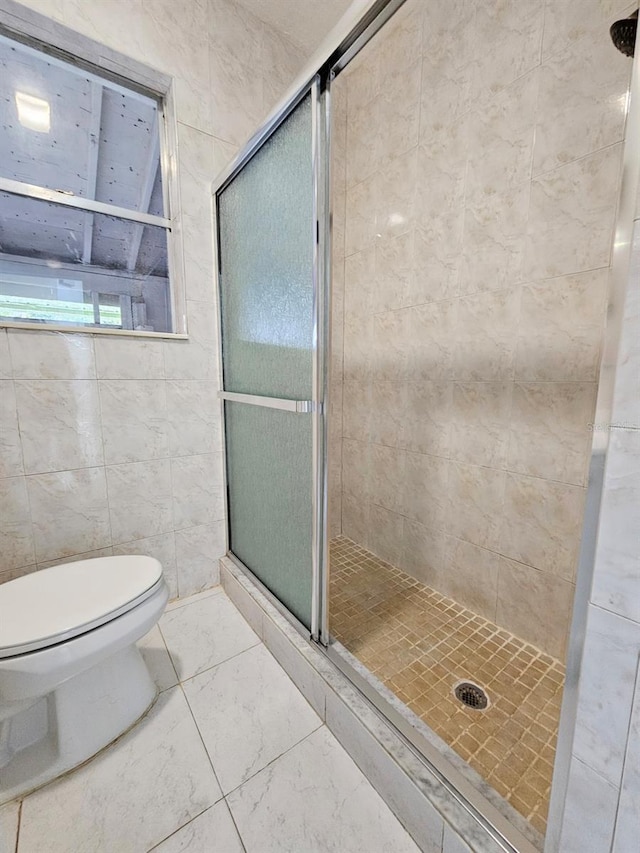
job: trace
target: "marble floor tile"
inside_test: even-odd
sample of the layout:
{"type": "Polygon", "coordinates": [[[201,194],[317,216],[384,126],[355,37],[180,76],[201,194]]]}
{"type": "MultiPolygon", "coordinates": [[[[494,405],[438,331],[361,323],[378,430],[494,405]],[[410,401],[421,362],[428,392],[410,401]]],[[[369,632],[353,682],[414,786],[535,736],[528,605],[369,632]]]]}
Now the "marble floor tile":
{"type": "Polygon", "coordinates": [[[244,848],[241,842],[227,806],[224,802],[220,802],[204,812],[153,849],[159,853],[181,853],[185,851],[192,853],[237,853],[244,853],[244,848]]]}
{"type": "Polygon", "coordinates": [[[418,848],[357,767],[326,727],[322,727],[229,795],[227,801],[248,853],[361,853],[368,850],[377,853],[418,853],[418,848]]]}
{"type": "Polygon", "coordinates": [[[166,612],[160,620],[160,627],[180,682],[222,662],[259,643],[259,639],[226,596],[222,594],[208,597],[187,606],[166,612]]]}
{"type": "Polygon", "coordinates": [[[20,853],[97,853],[101,851],[117,851],[121,853],[138,853],[148,850],[220,799],[221,792],[181,689],[177,687],[160,695],[147,717],[125,736],[78,770],[27,796],[23,802],[20,831],[20,853]]]}
{"type": "Polygon", "coordinates": [[[18,833],[18,829],[20,810],[20,802],[14,801],[0,807],[0,851],[11,853],[15,850],[18,833]]]}
{"type": "Polygon", "coordinates": [[[184,691],[209,754],[224,793],[228,793],[254,775],[321,725],[321,721],[283,670],[262,644],[246,651],[184,683],[184,691]]]}
{"type": "Polygon", "coordinates": [[[142,656],[159,691],[163,691],[178,684],[178,678],[159,628],[156,624],[150,632],[143,637],[138,643],[142,656]]]}

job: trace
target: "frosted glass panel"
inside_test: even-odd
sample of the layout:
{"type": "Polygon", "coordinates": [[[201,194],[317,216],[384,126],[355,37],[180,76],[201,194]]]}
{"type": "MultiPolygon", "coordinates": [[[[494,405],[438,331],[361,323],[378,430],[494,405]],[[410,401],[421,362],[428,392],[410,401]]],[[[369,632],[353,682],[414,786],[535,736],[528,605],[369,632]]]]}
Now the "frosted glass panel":
{"type": "Polygon", "coordinates": [[[311,98],[307,96],[291,115],[218,198],[220,230],[220,272],[224,381],[226,391],[310,400],[312,384],[313,247],[314,243],[311,98]]]}
{"type": "Polygon", "coordinates": [[[225,407],[227,469],[229,492],[230,549],[306,627],[310,627],[312,578],[312,433],[312,419],[308,416],[242,404],[226,402],[225,407]]]}

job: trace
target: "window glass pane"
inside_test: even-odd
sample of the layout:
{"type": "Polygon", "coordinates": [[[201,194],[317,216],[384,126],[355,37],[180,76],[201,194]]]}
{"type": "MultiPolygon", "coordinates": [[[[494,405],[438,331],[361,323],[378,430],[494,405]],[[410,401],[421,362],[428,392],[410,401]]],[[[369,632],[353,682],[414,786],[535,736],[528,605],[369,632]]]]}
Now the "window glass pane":
{"type": "Polygon", "coordinates": [[[59,205],[6,193],[0,193],[0,317],[10,320],[48,320],[52,322],[87,323],[163,332],[171,331],[171,304],[168,279],[167,230],[101,214],[94,214],[59,205]]]}
{"type": "Polygon", "coordinates": [[[144,212],[164,215],[159,145],[161,118],[156,100],[101,78],[81,68],[0,35],[0,176],[144,212]]]}

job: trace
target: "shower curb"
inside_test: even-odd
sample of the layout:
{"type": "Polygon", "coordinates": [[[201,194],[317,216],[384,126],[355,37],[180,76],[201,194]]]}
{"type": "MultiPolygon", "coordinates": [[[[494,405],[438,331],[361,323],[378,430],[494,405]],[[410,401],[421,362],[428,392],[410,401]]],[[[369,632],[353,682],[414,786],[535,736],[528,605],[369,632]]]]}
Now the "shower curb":
{"type": "Polygon", "coordinates": [[[329,729],[349,754],[419,847],[426,853],[503,853],[514,848],[499,843],[473,816],[425,764],[393,727],[382,718],[342,672],[309,640],[302,636],[230,558],[224,556],[220,561],[221,583],[228,596],[329,729]]]}

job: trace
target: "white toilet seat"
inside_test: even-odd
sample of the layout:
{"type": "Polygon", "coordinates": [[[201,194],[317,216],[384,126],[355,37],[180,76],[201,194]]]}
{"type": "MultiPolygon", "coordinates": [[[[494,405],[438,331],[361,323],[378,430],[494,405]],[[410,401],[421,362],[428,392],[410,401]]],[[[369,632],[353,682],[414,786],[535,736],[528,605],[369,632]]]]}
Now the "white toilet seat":
{"type": "Polygon", "coordinates": [[[0,585],[0,659],[6,659],[52,646],[88,632],[135,608],[158,591],[163,583],[161,563],[148,556],[129,555],[125,556],[97,558],[59,565],[33,573],[0,585]]]}

